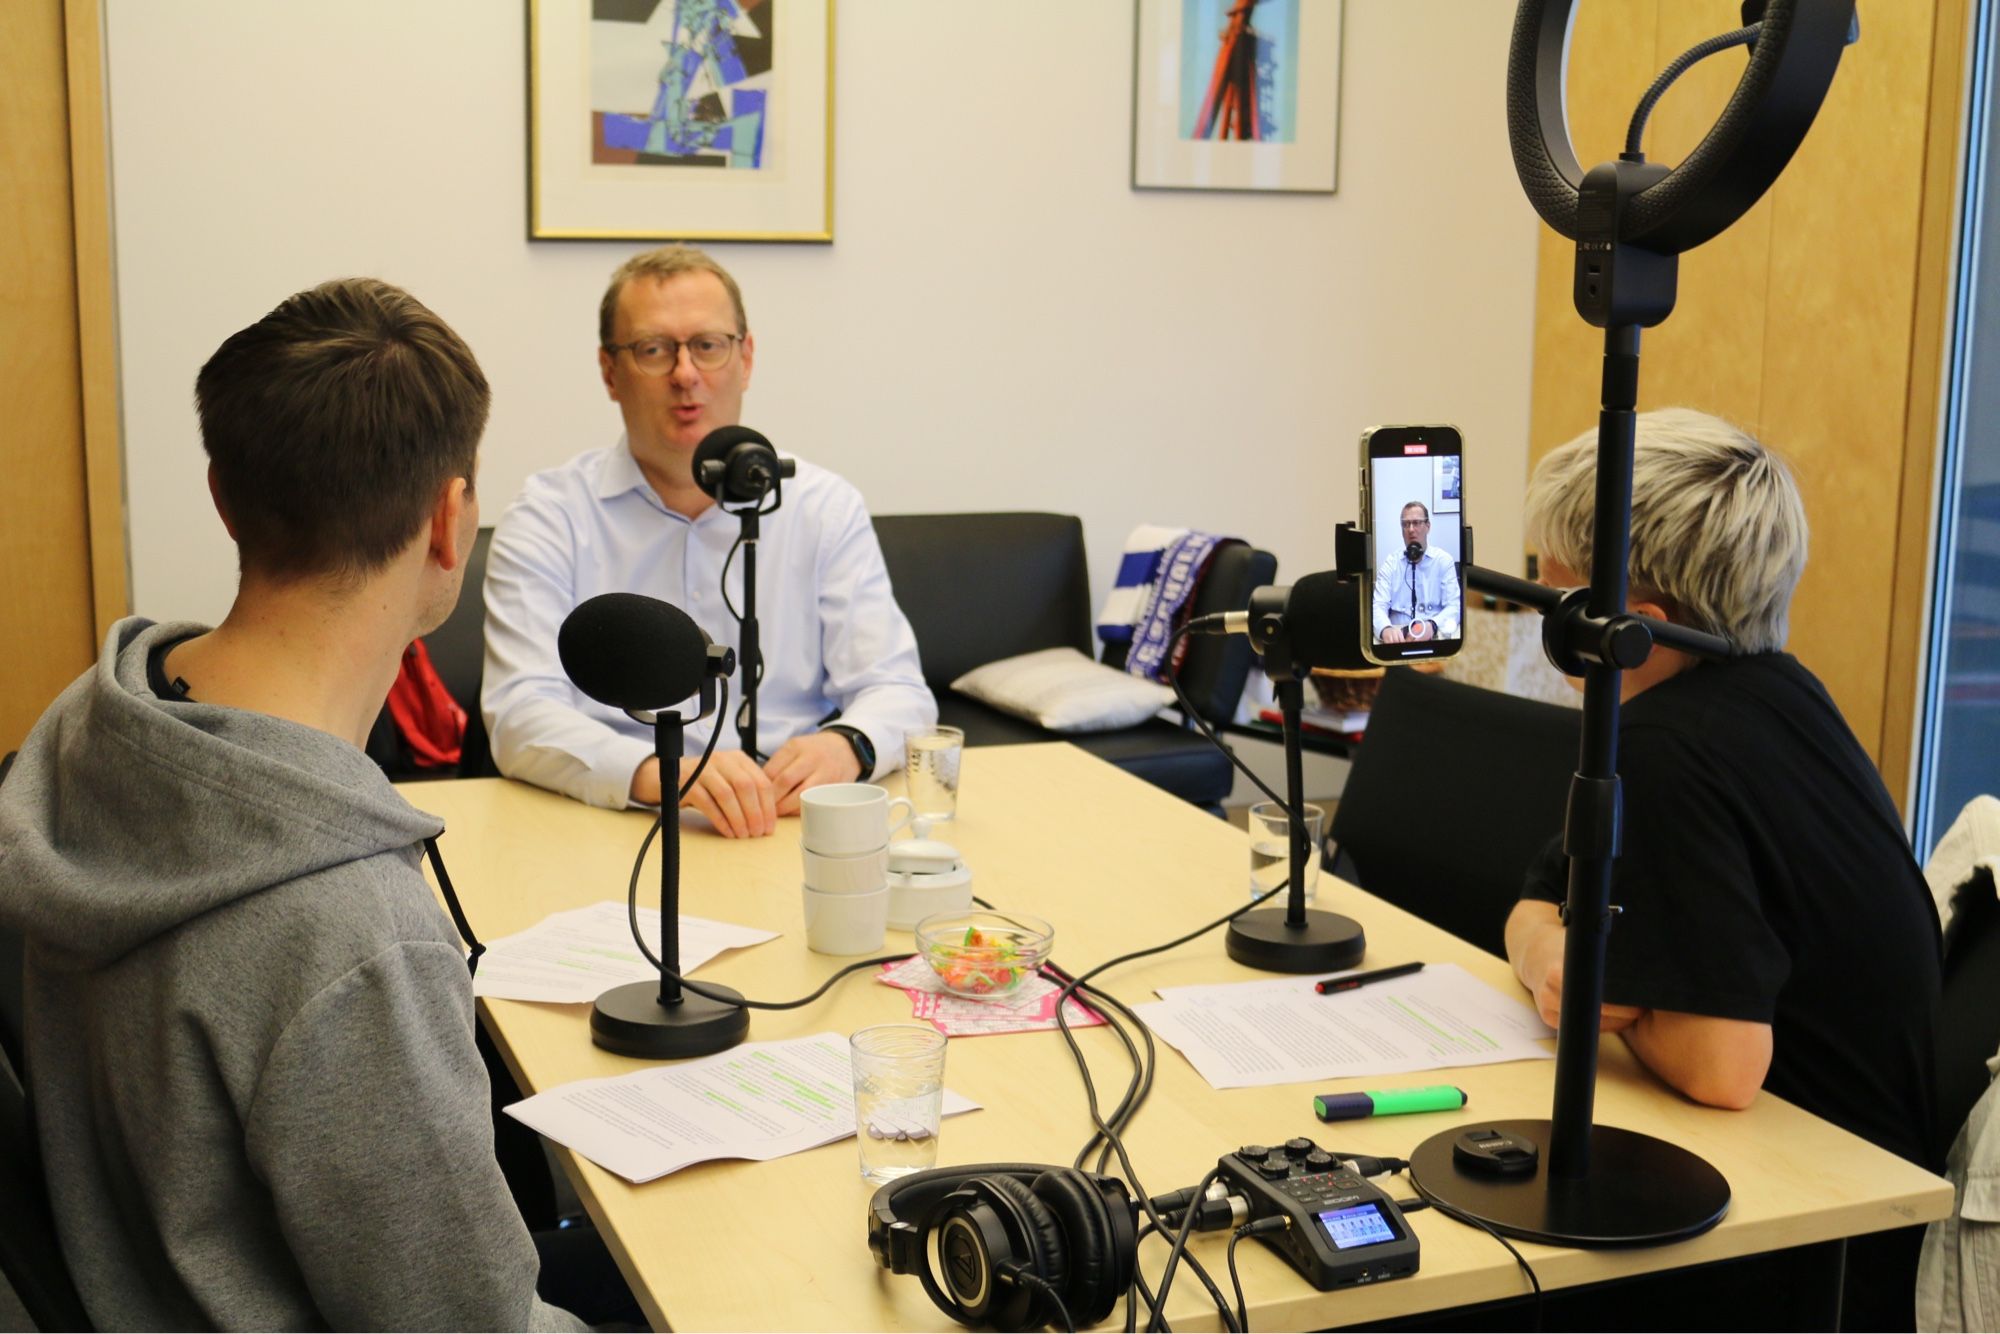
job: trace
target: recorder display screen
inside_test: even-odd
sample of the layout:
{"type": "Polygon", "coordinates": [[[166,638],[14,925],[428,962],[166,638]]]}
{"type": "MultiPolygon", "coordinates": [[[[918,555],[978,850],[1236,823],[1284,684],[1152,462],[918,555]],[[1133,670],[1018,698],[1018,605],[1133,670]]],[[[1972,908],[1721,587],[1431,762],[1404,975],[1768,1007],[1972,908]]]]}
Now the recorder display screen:
{"type": "Polygon", "coordinates": [[[1343,1250],[1379,1244],[1396,1240],[1396,1234],[1374,1203],[1365,1203],[1343,1209],[1319,1213],[1319,1220],[1336,1249],[1343,1250]]]}

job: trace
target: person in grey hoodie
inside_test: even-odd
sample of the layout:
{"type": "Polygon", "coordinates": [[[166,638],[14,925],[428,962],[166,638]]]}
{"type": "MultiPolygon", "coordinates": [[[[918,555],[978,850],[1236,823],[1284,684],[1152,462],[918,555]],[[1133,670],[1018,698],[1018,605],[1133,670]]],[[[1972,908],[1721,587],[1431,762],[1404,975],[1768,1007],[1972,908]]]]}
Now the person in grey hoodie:
{"type": "Polygon", "coordinates": [[[219,627],[125,619],[111,628],[99,662],[62,693],[32,731],[0,793],[0,920],[26,936],[25,1075],[62,1248],[91,1319],[102,1328],[583,1328],[573,1315],[537,1297],[538,1253],[495,1163],[487,1074],[475,1048],[473,1000],[463,947],[419,870],[424,841],[443,826],[402,799],[360,749],[412,639],[440,624],[455,603],[479,520],[473,481],[490,391],[469,349],[436,315],[390,284],[354,278],[302,292],[227,340],[202,369],[195,386],[213,499],[240,552],[240,592],[219,627]]]}

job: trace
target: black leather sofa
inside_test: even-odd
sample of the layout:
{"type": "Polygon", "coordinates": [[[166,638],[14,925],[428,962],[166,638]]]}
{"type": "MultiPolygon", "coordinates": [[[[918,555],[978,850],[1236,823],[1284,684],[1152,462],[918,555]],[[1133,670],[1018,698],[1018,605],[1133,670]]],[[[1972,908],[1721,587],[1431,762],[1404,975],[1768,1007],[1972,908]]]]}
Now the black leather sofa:
{"type": "MultiPolygon", "coordinates": [[[[964,728],[968,745],[1066,740],[1188,801],[1219,811],[1233,784],[1229,760],[1194,728],[1155,718],[1130,728],[1098,733],[1054,733],[951,691],[950,683],[976,666],[1053,646],[1093,652],[1093,619],[1081,521],[1074,516],[1030,512],[875,516],[874,523],[898,603],[912,622],[927,682],[938,699],[941,722],[964,728]]],[[[1233,637],[1197,637],[1183,658],[1180,682],[1200,715],[1218,727],[1232,717],[1253,661],[1247,639],[1233,637]]],[[[1277,560],[1269,553],[1236,543],[1219,549],[1196,597],[1193,614],[1245,608],[1252,588],[1273,582],[1277,560]]]]}

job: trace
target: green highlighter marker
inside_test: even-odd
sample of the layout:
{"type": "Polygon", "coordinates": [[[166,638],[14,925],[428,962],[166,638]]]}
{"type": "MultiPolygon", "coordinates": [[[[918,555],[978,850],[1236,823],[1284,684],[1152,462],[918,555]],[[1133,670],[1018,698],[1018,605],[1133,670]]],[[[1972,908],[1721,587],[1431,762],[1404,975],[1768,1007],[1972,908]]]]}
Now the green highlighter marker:
{"type": "Polygon", "coordinates": [[[1465,1106],[1468,1100],[1466,1093],[1456,1086],[1430,1086],[1425,1087],[1373,1092],[1318,1095],[1313,1100],[1315,1113],[1322,1122],[1374,1116],[1457,1110],[1465,1106]]]}

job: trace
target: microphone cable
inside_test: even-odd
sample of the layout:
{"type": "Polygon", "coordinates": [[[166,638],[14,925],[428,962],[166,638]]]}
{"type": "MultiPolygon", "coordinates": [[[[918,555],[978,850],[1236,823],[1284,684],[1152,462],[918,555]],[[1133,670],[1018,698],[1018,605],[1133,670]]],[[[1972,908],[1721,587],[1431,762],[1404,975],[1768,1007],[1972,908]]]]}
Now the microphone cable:
{"type": "MultiPolygon", "coordinates": [[[[1229,760],[1231,764],[1271,801],[1288,810],[1291,806],[1261,778],[1246,766],[1229,745],[1222,740],[1188,698],[1180,682],[1178,670],[1172,670],[1168,679],[1184,716],[1229,760]]],[[[1213,613],[1208,616],[1190,619],[1177,629],[1169,639],[1164,656],[1169,663],[1176,662],[1175,654],[1179,641],[1199,627],[1204,633],[1223,624],[1223,613],[1213,613]]]]}
{"type": "MultiPolygon", "coordinates": [[[[636,913],[637,886],[646,854],[661,831],[668,809],[663,802],[661,810],[645,836],[635,857],[628,883],[628,921],[633,940],[647,962],[687,990],[705,998],[747,1009],[784,1010],[800,1008],[819,999],[838,981],[850,974],[865,968],[899,961],[910,956],[902,954],[865,959],[843,967],[828,977],[820,987],[808,995],[791,1001],[775,1002],[758,1001],[732,995],[722,995],[686,977],[678,970],[667,968],[646,942],[640,929],[636,913]]],[[[717,711],[717,723],[695,769],[678,790],[674,813],[678,819],[678,803],[686,797],[703,772],[716,746],[727,710],[727,680],[721,683],[720,706],[717,711]]],[[[662,931],[668,928],[663,920],[662,931]]]]}
{"type": "Polygon", "coordinates": [[[1518,1249],[1503,1235],[1486,1222],[1432,1198],[1425,1197],[1418,1201],[1407,1202],[1397,1201],[1397,1208],[1404,1209],[1428,1207],[1448,1218],[1479,1229],[1491,1237],[1509,1253],[1531,1286],[1533,1305],[1533,1330],[1542,1331],[1544,1320],[1544,1292],[1535,1271],[1518,1249]]]}
{"type": "MultiPolygon", "coordinates": [[[[1115,966],[1175,948],[1221,926],[1288,888],[1289,877],[1272,888],[1227,914],[1170,941],[1113,958],[1069,980],[1056,997],[1055,1013],[1059,1027],[1084,1084],[1088,1107],[1096,1131],[1079,1157],[1079,1162],[1102,1138],[1105,1153],[1116,1153],[1123,1174],[1150,1221],[1149,1226],[1163,1236],[1171,1235],[1169,1225],[1156,1209],[1141,1182],[1118,1129],[1132,1118],[1152,1081],[1152,1070],[1136,1071],[1125,1102],[1114,1114],[1115,1122],[1103,1117],[1087,1061],[1068,1022],[1067,1003],[1081,990],[1104,996],[1102,990],[1091,986],[1091,978],[1115,966]]],[[[1159,1297],[1147,1297],[1153,1328],[1164,1328],[1163,1303],[1184,1240],[1171,1257],[1159,1297]]],[[[1187,1258],[1218,1305],[1226,1328],[1238,1328],[1224,1296],[1193,1256],[1187,1258]]],[[[1117,1006],[1131,1016],[1145,1035],[1148,1053],[1156,1056],[1150,1031],[1122,1002],[1117,1006]]],[[[1184,1222],[1189,1227],[1195,1211],[1190,1210],[1184,1222]]],[[[1145,1287],[1135,1272],[1142,1293],[1145,1287]]]]}
{"type": "MultiPolygon", "coordinates": [[[[739,647],[741,643],[745,618],[732,602],[727,585],[727,575],[738,552],[745,544],[745,539],[740,532],[726,555],[719,579],[720,592],[725,608],[737,626],[739,647]]],[[[761,641],[755,664],[742,664],[746,681],[761,690],[764,671],[761,641]]],[[[760,761],[770,758],[757,750],[753,744],[748,753],[760,761]]],[[[725,708],[717,712],[717,731],[722,727],[726,713],[725,708]]],[[[738,709],[747,708],[747,701],[738,709]]],[[[740,717],[737,721],[740,728],[740,717]]]]}

